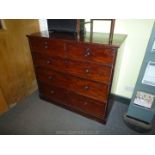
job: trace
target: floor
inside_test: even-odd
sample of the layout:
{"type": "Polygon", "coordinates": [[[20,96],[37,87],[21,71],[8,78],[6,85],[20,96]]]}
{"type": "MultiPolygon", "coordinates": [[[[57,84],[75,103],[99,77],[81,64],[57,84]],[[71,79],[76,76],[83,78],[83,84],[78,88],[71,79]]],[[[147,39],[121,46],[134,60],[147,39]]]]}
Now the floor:
{"type": "MultiPolygon", "coordinates": [[[[9,111],[0,117],[0,134],[26,135],[48,135],[59,134],[57,135],[66,134],[81,134],[79,135],[87,134],[91,134],[96,135],[100,134],[105,135],[129,135],[142,134],[131,129],[124,123],[123,118],[123,114],[128,110],[128,105],[115,101],[111,111],[106,125],[105,125],[84,117],[78,114],[72,112],[50,103],[42,100],[38,96],[38,92],[34,92],[33,94],[29,96],[19,103],[9,111]]],[[[143,134],[151,134],[155,134],[155,122],[153,128],[150,132],[144,133],[143,134]]]]}

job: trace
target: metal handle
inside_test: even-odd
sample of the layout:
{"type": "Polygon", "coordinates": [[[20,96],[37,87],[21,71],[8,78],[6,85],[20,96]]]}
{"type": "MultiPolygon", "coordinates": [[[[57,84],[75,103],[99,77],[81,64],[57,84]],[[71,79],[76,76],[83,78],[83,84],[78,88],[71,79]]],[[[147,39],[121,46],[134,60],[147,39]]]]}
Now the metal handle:
{"type": "Polygon", "coordinates": [[[89,88],[89,86],[84,86],[84,90],[88,90],[89,88]]]}

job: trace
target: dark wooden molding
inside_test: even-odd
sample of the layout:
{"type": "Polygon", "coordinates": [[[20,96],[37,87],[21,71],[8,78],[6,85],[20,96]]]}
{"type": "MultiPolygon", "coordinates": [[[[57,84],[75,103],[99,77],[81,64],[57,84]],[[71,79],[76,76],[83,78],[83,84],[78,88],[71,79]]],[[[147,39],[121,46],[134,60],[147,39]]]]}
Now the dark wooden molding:
{"type": "Polygon", "coordinates": [[[115,19],[111,19],[111,23],[110,32],[109,40],[109,44],[112,44],[113,37],[114,33],[115,21],[115,19]]]}
{"type": "Polygon", "coordinates": [[[116,101],[126,104],[128,104],[129,106],[131,99],[121,96],[116,95],[114,94],[110,94],[110,97],[109,98],[114,101],[116,101]]]}
{"type": "Polygon", "coordinates": [[[93,36],[93,29],[94,21],[96,20],[109,21],[111,22],[110,30],[109,39],[109,44],[112,44],[114,32],[115,23],[115,19],[91,19],[90,22],[90,38],[92,42],[93,36]]]}
{"type": "Polygon", "coordinates": [[[0,29],[3,29],[2,20],[0,18],[0,29]]]}

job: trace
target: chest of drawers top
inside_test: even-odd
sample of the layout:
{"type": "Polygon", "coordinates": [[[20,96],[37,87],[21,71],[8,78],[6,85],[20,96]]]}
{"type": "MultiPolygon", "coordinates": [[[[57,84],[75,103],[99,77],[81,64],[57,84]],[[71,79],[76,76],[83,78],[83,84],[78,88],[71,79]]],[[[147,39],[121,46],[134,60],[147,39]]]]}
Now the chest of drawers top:
{"type": "Polygon", "coordinates": [[[113,40],[111,44],[109,44],[109,37],[106,33],[106,37],[104,37],[104,34],[100,33],[94,33],[92,40],[89,33],[90,32],[85,33],[84,35],[80,35],[78,38],[77,35],[72,33],[55,33],[48,31],[40,31],[42,32],[38,32],[30,35],[27,35],[27,37],[34,37],[32,38],[36,37],[43,38],[47,41],[53,40],[57,40],[61,41],[60,40],[69,42],[82,43],[97,45],[101,45],[106,47],[115,48],[119,48],[123,41],[125,40],[126,36],[124,35],[118,35],[114,36],[113,40]]]}

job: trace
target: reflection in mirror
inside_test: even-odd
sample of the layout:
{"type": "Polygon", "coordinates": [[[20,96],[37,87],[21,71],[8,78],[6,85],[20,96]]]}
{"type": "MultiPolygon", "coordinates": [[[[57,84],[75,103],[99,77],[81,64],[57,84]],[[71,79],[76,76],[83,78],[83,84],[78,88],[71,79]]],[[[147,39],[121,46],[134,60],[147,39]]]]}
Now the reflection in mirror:
{"type": "Polygon", "coordinates": [[[107,36],[108,34],[109,42],[108,40],[109,44],[112,44],[114,32],[115,23],[115,19],[87,19],[89,20],[85,20],[87,24],[88,25],[84,28],[86,28],[86,32],[90,32],[90,40],[91,42],[94,38],[93,37],[94,33],[101,33],[105,36],[107,36]],[[89,29],[88,27],[89,24],[89,29]]]}

